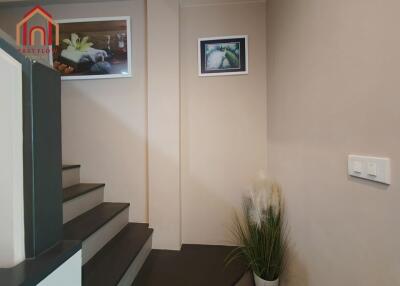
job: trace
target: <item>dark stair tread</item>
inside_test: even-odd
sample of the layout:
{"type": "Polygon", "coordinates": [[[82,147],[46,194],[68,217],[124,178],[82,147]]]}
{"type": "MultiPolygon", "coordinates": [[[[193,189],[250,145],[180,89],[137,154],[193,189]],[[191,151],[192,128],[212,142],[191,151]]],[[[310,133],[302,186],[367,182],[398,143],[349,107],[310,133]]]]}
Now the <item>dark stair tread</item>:
{"type": "Polygon", "coordinates": [[[105,186],[105,184],[96,184],[83,183],[75,185],[74,185],[70,187],[63,189],[63,202],[65,202],[73,199],[77,197],[85,194],[105,186]]]}
{"type": "Polygon", "coordinates": [[[37,285],[41,281],[47,277],[61,266],[81,249],[81,243],[77,241],[59,241],[57,244],[46,250],[34,258],[26,259],[22,262],[14,267],[10,268],[0,268],[0,285],[12,286],[31,285],[37,285]]]}
{"type": "Polygon", "coordinates": [[[103,203],[98,206],[86,212],[72,220],[64,224],[64,240],[78,240],[83,241],[120,213],[129,207],[129,203],[103,203]]]}
{"type": "Polygon", "coordinates": [[[65,170],[73,169],[78,168],[82,167],[81,166],[76,164],[72,165],[73,164],[64,164],[66,165],[62,165],[62,169],[65,170]]]}
{"type": "Polygon", "coordinates": [[[83,267],[83,285],[90,286],[96,285],[109,286],[117,285],[146,242],[152,234],[153,230],[148,228],[148,224],[133,223],[129,223],[126,227],[111,240],[87,263],[83,267]]]}

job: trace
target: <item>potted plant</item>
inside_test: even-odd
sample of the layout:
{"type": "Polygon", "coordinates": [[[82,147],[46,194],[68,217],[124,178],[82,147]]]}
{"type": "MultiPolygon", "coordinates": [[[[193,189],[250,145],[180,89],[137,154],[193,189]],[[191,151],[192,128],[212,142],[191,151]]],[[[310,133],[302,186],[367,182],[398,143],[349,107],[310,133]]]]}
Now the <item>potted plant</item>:
{"type": "Polygon", "coordinates": [[[246,262],[253,273],[256,286],[278,286],[280,277],[285,267],[285,257],[287,245],[287,237],[286,226],[284,222],[283,207],[280,188],[276,183],[270,183],[261,175],[250,193],[250,196],[244,200],[243,206],[244,216],[239,216],[236,212],[234,226],[232,231],[236,241],[240,246],[236,247],[229,255],[226,260],[227,263],[240,258],[246,262]]]}

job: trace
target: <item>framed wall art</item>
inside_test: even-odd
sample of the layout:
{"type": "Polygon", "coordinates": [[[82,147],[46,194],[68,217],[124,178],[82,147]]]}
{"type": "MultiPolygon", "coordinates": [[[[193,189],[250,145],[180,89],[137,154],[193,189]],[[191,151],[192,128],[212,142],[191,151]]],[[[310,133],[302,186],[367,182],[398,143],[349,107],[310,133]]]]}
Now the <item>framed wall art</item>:
{"type": "Polygon", "coordinates": [[[56,21],[59,25],[59,31],[60,45],[54,48],[51,61],[54,68],[60,72],[63,80],[88,79],[130,77],[132,73],[131,62],[131,38],[130,17],[106,17],[102,18],[88,18],[61,20],[56,21]]]}
{"type": "Polygon", "coordinates": [[[234,75],[248,74],[248,39],[246,35],[242,36],[215,37],[209,38],[200,38],[198,41],[198,56],[199,76],[211,76],[234,75]]]}

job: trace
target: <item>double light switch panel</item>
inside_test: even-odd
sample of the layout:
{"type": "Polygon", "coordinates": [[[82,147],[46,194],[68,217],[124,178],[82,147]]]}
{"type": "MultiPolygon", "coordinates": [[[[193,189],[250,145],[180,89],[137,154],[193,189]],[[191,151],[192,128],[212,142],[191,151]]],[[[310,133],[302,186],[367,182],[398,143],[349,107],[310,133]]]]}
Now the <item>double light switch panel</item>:
{"type": "Polygon", "coordinates": [[[348,173],[350,176],[357,177],[377,182],[385,184],[390,185],[391,170],[390,165],[390,158],[385,158],[373,157],[353,155],[349,155],[348,162],[348,173]]]}

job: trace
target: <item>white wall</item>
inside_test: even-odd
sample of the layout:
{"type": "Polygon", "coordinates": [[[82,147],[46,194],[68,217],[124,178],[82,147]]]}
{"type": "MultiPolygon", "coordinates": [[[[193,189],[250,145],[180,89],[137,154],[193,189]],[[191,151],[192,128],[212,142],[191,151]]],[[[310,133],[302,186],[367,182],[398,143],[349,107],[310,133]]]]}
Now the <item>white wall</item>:
{"type": "MultiPolygon", "coordinates": [[[[67,81],[62,82],[62,124],[63,146],[63,162],[81,164],[81,177],[83,182],[106,182],[105,201],[131,202],[130,215],[130,221],[147,222],[147,184],[146,139],[147,135],[146,76],[147,72],[145,55],[146,39],[145,34],[146,26],[145,15],[146,11],[145,0],[135,0],[133,1],[116,1],[93,3],[48,5],[44,6],[56,19],[113,16],[131,16],[132,46],[132,63],[133,77],[120,79],[89,80],[67,81]]],[[[0,8],[0,27],[15,38],[15,25],[26,12],[28,6],[18,8],[0,8]]]]}
{"type": "Polygon", "coordinates": [[[259,170],[266,168],[266,60],[265,2],[261,1],[237,1],[237,3],[218,4],[214,1],[184,1],[181,11],[181,78],[182,94],[181,115],[182,135],[181,139],[182,149],[182,230],[184,243],[215,244],[230,244],[232,240],[230,229],[233,218],[233,210],[241,207],[242,196],[259,170]],[[198,77],[197,49],[198,37],[248,35],[249,43],[249,74],[237,76],[198,77]]]}
{"type": "Polygon", "coordinates": [[[400,85],[399,76],[400,54],[399,19],[400,2],[388,0],[337,0],[333,1],[313,0],[270,0],[267,7],[268,51],[268,157],[269,169],[281,184],[285,195],[292,244],[288,279],[282,285],[305,286],[347,286],[400,285],[400,194],[399,165],[400,157],[398,124],[400,120],[400,85]],[[347,177],[347,155],[351,153],[391,157],[393,182],[390,187],[347,177]]]}
{"type": "Polygon", "coordinates": [[[12,267],[22,262],[25,258],[24,220],[23,179],[23,151],[22,98],[22,75],[21,64],[15,60],[3,50],[0,47],[0,85],[1,89],[0,104],[0,132],[1,136],[0,143],[0,226],[1,233],[0,238],[0,268],[5,268],[12,267]]]}

